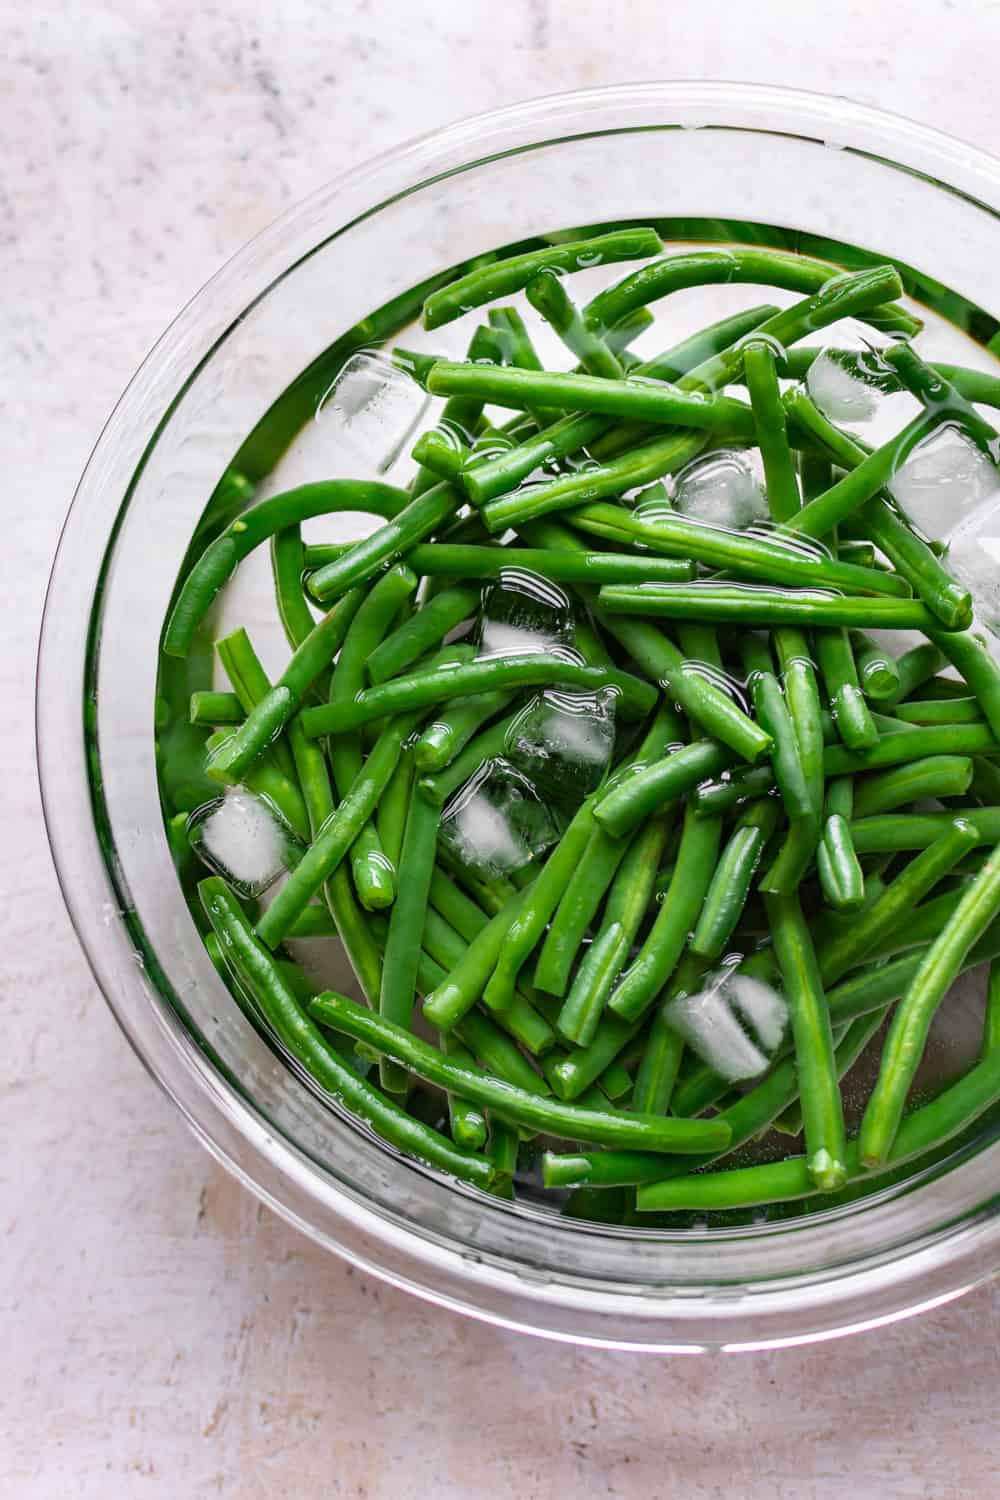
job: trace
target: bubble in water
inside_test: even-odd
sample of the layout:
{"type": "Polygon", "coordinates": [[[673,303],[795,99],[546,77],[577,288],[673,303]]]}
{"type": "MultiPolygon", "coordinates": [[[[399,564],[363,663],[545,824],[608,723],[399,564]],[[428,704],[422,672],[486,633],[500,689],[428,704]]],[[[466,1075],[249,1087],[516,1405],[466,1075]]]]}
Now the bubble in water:
{"type": "Polygon", "coordinates": [[[439,837],[466,867],[493,878],[508,874],[529,864],[534,857],[556,841],[558,832],[554,819],[530,781],[503,758],[496,758],[485,763],[443,809],[439,837]]]}
{"type": "Polygon", "coordinates": [[[252,898],[260,895],[298,862],[304,847],[296,834],[268,800],[242,787],[226,790],[225,795],[199,807],[190,816],[187,823],[188,838],[194,851],[203,863],[226,880],[238,894],[252,898]]]}
{"type": "Polygon", "coordinates": [[[348,359],[318,404],[316,419],[337,443],[343,443],[359,459],[384,474],[396,462],[421,419],[430,399],[420,385],[405,371],[384,356],[370,351],[360,351],[348,359]]]}
{"type": "Polygon", "coordinates": [[[559,586],[538,575],[519,568],[502,570],[497,582],[484,589],[479,638],[479,653],[484,657],[506,654],[534,654],[569,649],[573,639],[573,616],[569,597],[559,586]]]}
{"type": "Polygon", "coordinates": [[[737,450],[720,450],[687,465],[675,478],[673,489],[673,506],[679,513],[689,518],[731,530],[743,531],[755,521],[766,518],[768,514],[766,500],[752,462],[747,454],[737,450]]]}
{"type": "Polygon", "coordinates": [[[959,428],[945,423],[915,447],[890,483],[891,493],[910,519],[929,536],[946,538],[965,524],[986,500],[995,501],[1000,491],[1000,474],[991,459],[959,428]]]}
{"type": "Polygon", "coordinates": [[[614,748],[617,693],[611,688],[593,693],[574,693],[548,690],[531,699],[510,727],[506,740],[506,753],[511,762],[529,777],[535,786],[562,802],[578,803],[598,786],[610,763],[614,748]]]}
{"type": "Polygon", "coordinates": [[[668,1003],[665,1014],[668,1021],[700,1058],[723,1077],[732,1082],[754,1078],[767,1070],[781,1044],[787,1025],[787,1006],[782,996],[768,984],[742,973],[730,966],[706,977],[700,990],[693,994],[680,996],[668,1003]]]}

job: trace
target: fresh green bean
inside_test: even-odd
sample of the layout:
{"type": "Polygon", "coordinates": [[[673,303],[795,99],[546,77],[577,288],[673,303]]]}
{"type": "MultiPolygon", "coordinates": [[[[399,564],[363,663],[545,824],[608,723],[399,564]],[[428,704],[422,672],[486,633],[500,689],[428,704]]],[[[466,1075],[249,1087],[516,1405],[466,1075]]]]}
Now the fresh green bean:
{"type": "Polygon", "coordinates": [[[310,634],[316,623],[303,587],[305,567],[301,527],[297,523],[272,534],[270,547],[276,606],[289,646],[294,652],[310,634]]]}
{"type": "MultiPolygon", "coordinates": [[[[391,912],[383,961],[379,1008],[381,1014],[398,1025],[409,1027],[411,1022],[416,990],[416,965],[427,908],[430,883],[435,860],[439,815],[439,809],[417,789],[410,800],[400,864],[407,876],[401,883],[391,912]]],[[[382,1085],[389,1093],[404,1093],[409,1082],[405,1070],[384,1058],[379,1066],[382,1085]]]]}
{"type": "Polygon", "coordinates": [[[525,293],[530,304],[547,321],[589,374],[607,379],[619,379],[623,372],[622,364],[603,339],[588,328],[566,290],[561,277],[552,269],[541,271],[526,284],[525,293]]]}
{"type": "Polygon", "coordinates": [[[777,589],[758,585],[704,582],[690,584],[602,585],[598,602],[605,611],[637,614],[657,618],[688,619],[751,627],[797,624],[807,627],[857,625],[894,629],[933,629],[935,619],[923,603],[907,599],[837,595],[810,589],[777,589]]]}
{"type": "MultiPolygon", "coordinates": [[[[449,1115],[449,1126],[452,1137],[456,1144],[470,1150],[481,1150],[486,1143],[487,1127],[485,1116],[481,1111],[449,1092],[447,1096],[449,1115]]],[[[461,1066],[467,1067],[475,1063],[471,1052],[453,1035],[445,1034],[441,1039],[441,1048],[444,1053],[461,1066]]]]}
{"type": "Polygon", "coordinates": [[[631,1108],[641,1113],[662,1114],[668,1111],[684,1050],[684,1040],[667,1021],[669,1001],[689,992],[696,986],[705,967],[703,960],[688,952],[682,958],[651,1019],[634,1087],[631,1108]]]}
{"type": "Polygon", "coordinates": [[[624,671],[583,666],[556,656],[542,653],[535,655],[503,655],[398,677],[359,693],[351,704],[309,708],[302,713],[306,732],[314,737],[332,732],[342,733],[391,714],[423,709],[443,701],[487,691],[514,689],[529,686],[564,686],[583,691],[611,688],[618,689],[620,710],[628,716],[641,717],[652,708],[657,694],[649,684],[624,671]]]}
{"type": "Polygon", "coordinates": [[[862,689],[870,701],[881,704],[897,701],[897,691],[900,685],[900,674],[898,664],[892,656],[863,631],[854,630],[850,632],[850,640],[862,689]]]}
{"type": "Polygon", "coordinates": [[[415,768],[412,755],[404,753],[400,758],[376,807],[375,824],[380,846],[386,859],[394,870],[398,872],[406,822],[413,786],[415,768]]]}
{"type": "Polygon", "coordinates": [[[716,775],[734,764],[735,758],[730,750],[710,740],[699,740],[675,750],[662,759],[640,769],[611,788],[595,805],[595,816],[606,831],[614,837],[622,838],[650,814],[670,802],[680,800],[701,781],[716,775]]]}
{"type": "Polygon", "coordinates": [[[313,516],[347,511],[394,517],[403,511],[409,499],[405,492],[384,484],[341,480],[307,484],[265,500],[243,512],[205,550],[186,577],[174,603],[163,635],[163,650],[169,655],[186,656],[202,619],[238,565],[251,551],[276,533],[313,516]]]}
{"type": "Polygon", "coordinates": [[[957,670],[978,702],[994,734],[1000,739],[1000,667],[978,637],[970,631],[948,630],[928,630],[930,643],[939,650],[957,670]]]}
{"type": "Polygon", "coordinates": [[[690,945],[691,954],[706,961],[721,957],[742,913],[766,844],[777,825],[779,810],[773,801],[766,799],[751,804],[740,817],[713,874],[690,945]]]}
{"type": "Polygon", "coordinates": [[[373,1126],[386,1141],[405,1153],[452,1175],[488,1188],[494,1176],[492,1164],[483,1157],[463,1150],[413,1118],[352,1072],[300,1006],[270,954],[258,943],[241,909],[220,878],[211,877],[199,883],[199,893],[204,910],[226,952],[281,1044],[302,1064],[328,1094],[373,1126]]]}
{"type": "Polygon", "coordinates": [[[936,414],[922,413],[903,428],[896,436],[866,456],[861,462],[823,494],[812,500],[785,523],[789,529],[799,534],[817,538],[825,535],[860,509],[889,483],[915,449],[937,428],[942,418],[936,414]]]}
{"type": "MultiPolygon", "coordinates": [[[[520,708],[479,732],[443,769],[422,779],[421,785],[426,795],[431,796],[442,806],[488,761],[503,756],[506,750],[509,732],[519,717],[520,708]]],[[[480,694],[477,698],[489,700],[488,707],[497,701],[492,694],[480,694]]],[[[457,699],[460,704],[471,700],[457,699]]]]}
{"type": "Polygon", "coordinates": [[[594,828],[560,898],[534,970],[534,985],[550,994],[560,996],[566,993],[571,972],[578,956],[587,930],[615,874],[627,847],[625,840],[613,838],[604,828],[594,828]]]}
{"type": "Polygon", "coordinates": [[[783,804],[790,818],[797,819],[809,816],[814,812],[814,792],[803,767],[795,725],[791,712],[775,676],[770,649],[760,637],[747,633],[742,637],[741,646],[744,666],[757,721],[772,738],[771,763],[783,804]]]}
{"type": "Polygon", "coordinates": [[[834,910],[842,913],[855,912],[863,906],[866,898],[866,881],[851,838],[850,825],[854,804],[854,790],[852,777],[840,777],[827,784],[824,825],[816,851],[817,870],[826,902],[834,910]]]}
{"type": "Polygon", "coordinates": [[[413,498],[387,522],[340,557],[315,571],[309,578],[310,593],[321,603],[328,603],[354,588],[366,583],[385,566],[404,556],[415,543],[423,540],[451,517],[461,504],[461,496],[448,482],[441,482],[413,498]]]}
{"type": "Polygon", "coordinates": [[[878,732],[862,693],[852,647],[846,630],[840,628],[816,630],[813,637],[817,659],[840,739],[847,748],[860,750],[868,748],[878,740],[878,732]]]}
{"type": "Polygon", "coordinates": [[[774,349],[768,341],[754,342],[750,340],[744,345],[744,373],[752,408],[756,438],[764,468],[766,494],[771,518],[778,523],[787,521],[798,512],[802,503],[786,428],[786,417],[777,376],[774,349]]]}
{"type": "Polygon", "coordinates": [[[374,685],[400,674],[441,643],[447,633],[472,617],[479,607],[480,593],[475,587],[459,585],[441,592],[431,601],[421,607],[395,630],[373,648],[367,660],[367,676],[374,685]]]}
{"type": "Polygon", "coordinates": [[[729,1126],[716,1120],[696,1121],[609,1111],[586,1110],[537,1095],[496,1079],[476,1068],[464,1068],[412,1034],[342,996],[327,991],[311,1003],[309,1013],[324,1024],[373,1046],[428,1081],[450,1090],[473,1103],[494,1110],[506,1120],[567,1139],[636,1147],[667,1153],[722,1149],[729,1143],[729,1126]]]}
{"type": "Polygon", "coordinates": [[[414,760],[419,771],[424,775],[433,775],[452,763],[483,726],[510,705],[514,694],[499,691],[454,699],[424,728],[413,749],[414,760]]]}
{"type": "Polygon", "coordinates": [[[810,1174],[818,1189],[829,1192],[842,1184],[846,1175],[846,1141],[841,1097],[838,1086],[829,1012],[808,927],[796,892],[768,893],[765,900],[776,955],[784,983],[784,994],[789,1011],[802,1104],[810,1174]]]}
{"type": "MultiPolygon", "coordinates": [[[[227,636],[216,641],[215,649],[243,710],[244,721],[272,691],[272,685],[245,629],[241,627],[227,636]]],[[[289,747],[283,738],[277,736],[267,747],[269,757],[275,761],[284,776],[294,783],[296,778],[294,765],[289,747]]],[[[209,776],[216,776],[214,764],[207,767],[209,776]]]]}
{"type": "Polygon", "coordinates": [[[620,230],[587,239],[548,246],[479,266],[432,293],[424,300],[423,325],[428,330],[442,326],[474,308],[518,292],[540,271],[547,269],[565,273],[596,266],[646,258],[659,253],[663,244],[654,230],[646,228],[620,230]]]}
{"type": "Polygon", "coordinates": [[[239,698],[235,693],[209,690],[199,690],[191,693],[189,714],[192,725],[224,726],[241,724],[245,716],[244,708],[239,698]]]}
{"type": "MultiPolygon", "coordinates": [[[[407,554],[406,562],[419,576],[500,579],[514,569],[537,574],[553,582],[586,584],[590,583],[644,581],[683,582],[694,577],[694,564],[683,559],[597,551],[566,552],[550,548],[507,547],[430,543],[416,546],[407,554]]],[[[427,646],[422,646],[414,655],[383,670],[375,662],[371,681],[384,680],[411,663],[427,646]]],[[[468,616],[460,615],[456,623],[468,616]]]]}
{"type": "Polygon", "coordinates": [[[967,887],[957,909],[925,955],[914,978],[896,1010],[883,1053],[879,1074],[872,1092],[859,1131],[859,1150],[862,1166],[871,1167],[885,1163],[895,1139],[913,1078],[925,1048],[930,1024],[946,992],[959,973],[967,953],[1000,911],[1000,850],[994,849],[967,887]]]}
{"type": "Polygon", "coordinates": [[[919,699],[906,703],[900,703],[894,706],[894,718],[905,723],[923,725],[983,722],[982,708],[974,697],[949,697],[942,699],[919,699]]]}
{"type": "Polygon", "coordinates": [[[962,797],[970,786],[973,770],[971,759],[963,756],[942,755],[925,757],[861,778],[857,785],[854,814],[860,819],[891,811],[924,798],[962,797]]]}

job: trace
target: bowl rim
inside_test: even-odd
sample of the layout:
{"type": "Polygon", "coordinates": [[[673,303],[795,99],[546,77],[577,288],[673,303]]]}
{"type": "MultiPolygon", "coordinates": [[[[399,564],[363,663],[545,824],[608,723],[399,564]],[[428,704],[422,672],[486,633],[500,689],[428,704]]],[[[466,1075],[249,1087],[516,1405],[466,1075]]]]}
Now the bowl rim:
{"type": "MultiPolygon", "coordinates": [[[[1000,213],[1000,158],[905,117],[822,93],[754,84],[673,81],[618,85],[542,96],[472,116],[412,138],[339,175],[285,212],[232,256],[188,302],[141,363],[96,441],[64,524],[45,599],[37,665],[36,750],[45,824],[64,901],[92,972],[134,1052],[215,1158],[283,1218],[367,1271],[429,1300],[504,1327],[574,1343],[663,1352],[782,1347],[880,1325],[950,1300],[991,1275],[1000,1263],[1000,1226],[979,1215],[950,1234],[945,1266],[937,1238],[887,1263],[822,1281],[821,1307],[815,1292],[799,1292],[801,1321],[787,1325],[788,1291],[754,1287],[753,1309],[697,1308],[674,1295],[670,1315],[633,1291],[614,1295],[538,1280],[461,1254],[396,1225],[337,1190],[339,1231],[335,1237],[309,1220],[312,1166],[304,1154],[276,1135],[196,1050],[175,1016],[120,1004],[123,962],[133,947],[121,917],[109,918],[116,945],[112,955],[96,918],[96,889],[115,910],[115,893],[93,820],[82,830],[69,816],[67,800],[89,786],[83,743],[80,686],[89,642],[80,638],[78,607],[92,604],[100,577],[76,568],[85,499],[99,481],[103,458],[130,424],[136,390],[149,368],[193,337],[203,299],[220,287],[251,285],[247,306],[268,290],[274,267],[259,287],[252,286],[271,250],[292,229],[306,236],[319,208],[335,196],[347,199],[380,178],[401,194],[490,158],[548,140],[637,129],[644,114],[669,112],[687,129],[710,128],[739,117],[738,129],[771,130],[877,156],[995,214],[1000,213]],[[596,1310],[601,1314],[586,1332],[575,1320],[596,1310]],[[67,650],[80,670],[65,671],[67,650]]],[[[371,214],[390,200],[382,190],[368,206],[371,214]]]]}

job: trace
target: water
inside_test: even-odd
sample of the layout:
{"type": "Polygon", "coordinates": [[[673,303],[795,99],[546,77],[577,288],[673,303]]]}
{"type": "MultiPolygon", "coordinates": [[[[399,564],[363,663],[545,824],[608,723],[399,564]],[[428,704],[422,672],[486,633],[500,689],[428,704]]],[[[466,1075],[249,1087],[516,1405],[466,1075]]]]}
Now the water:
{"type": "Polygon", "coordinates": [[[669,1003],[665,1013],[670,1024],[700,1058],[727,1080],[735,1082],[753,1079],[766,1071],[784,1039],[788,1019],[787,1006],[782,996],[766,983],[737,972],[730,965],[707,977],[701,990],[694,994],[680,996],[669,1003]]]}
{"type": "Polygon", "coordinates": [[[536,654],[571,647],[573,639],[573,612],[569,597],[562,588],[538,575],[519,568],[504,569],[497,582],[484,589],[479,635],[479,653],[484,657],[506,654],[536,654]]]}
{"type": "Polygon", "coordinates": [[[303,846],[295,833],[268,800],[244,788],[227,789],[225,795],[198,808],[188,819],[187,830],[192,849],[207,867],[225,879],[239,895],[251,898],[261,895],[298,862],[303,846]]]}
{"type": "Polygon", "coordinates": [[[754,522],[768,518],[768,508],[754,461],[750,454],[737,450],[720,450],[692,462],[679,472],[673,483],[672,505],[679,513],[692,519],[732,530],[743,531],[754,522]]]}
{"type": "Polygon", "coordinates": [[[382,354],[364,351],[351,356],[317,406],[316,421],[321,422],[332,443],[348,448],[355,457],[381,475],[393,466],[412,437],[426,410],[430,399],[419,384],[382,354]]]}
{"type": "Polygon", "coordinates": [[[929,536],[949,538],[957,527],[964,526],[983,505],[1000,503],[1000,475],[988,456],[956,426],[946,425],[938,429],[916,447],[895,475],[890,486],[892,495],[914,524],[929,536]]]}
{"type": "Polygon", "coordinates": [[[525,867],[537,855],[552,845],[558,839],[558,829],[553,815],[529,779],[503,758],[496,758],[485,763],[446,806],[441,819],[440,838],[466,867],[490,878],[496,878],[525,867]]]}
{"type": "Polygon", "coordinates": [[[506,747],[508,759],[540,789],[558,802],[577,804],[599,785],[611,762],[615,741],[615,720],[617,693],[613,690],[603,690],[596,693],[573,693],[548,690],[533,698],[521,712],[508,733],[506,747]]]}

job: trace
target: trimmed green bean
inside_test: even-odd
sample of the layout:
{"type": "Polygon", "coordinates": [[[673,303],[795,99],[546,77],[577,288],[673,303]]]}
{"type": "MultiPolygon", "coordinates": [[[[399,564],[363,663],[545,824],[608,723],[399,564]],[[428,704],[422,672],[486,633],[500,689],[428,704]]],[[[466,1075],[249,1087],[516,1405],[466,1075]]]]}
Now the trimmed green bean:
{"type": "MultiPolygon", "coordinates": [[[[482,1111],[462,1100],[452,1092],[447,1092],[449,1127],[455,1144],[469,1150],[480,1150],[485,1146],[487,1137],[487,1125],[485,1116],[482,1111]]],[[[446,1034],[441,1037],[441,1050],[460,1066],[474,1065],[474,1059],[471,1053],[454,1035],[446,1034]]]]}
{"type": "Polygon", "coordinates": [[[870,747],[878,740],[878,732],[862,694],[852,647],[846,630],[840,628],[816,630],[813,641],[819,666],[839,737],[847,748],[860,750],[870,747]]]}
{"type": "MultiPolygon", "coordinates": [[[[401,882],[392,908],[383,960],[379,1007],[381,1015],[399,1025],[410,1027],[416,992],[416,967],[427,908],[430,883],[435,860],[439,817],[439,810],[418,788],[410,800],[400,862],[407,876],[401,882]]],[[[405,1070],[384,1058],[379,1066],[382,1085],[389,1093],[404,1093],[409,1082],[405,1070]]]]}
{"type": "Polygon", "coordinates": [[[966,756],[941,755],[921,758],[859,779],[856,791],[854,815],[860,819],[891,811],[924,798],[962,797],[968,790],[973,776],[972,760],[966,756]]]}
{"type": "Polygon", "coordinates": [[[978,703],[994,734],[1000,739],[1000,667],[978,637],[970,631],[947,630],[928,630],[928,635],[932,645],[938,649],[958,671],[978,703]]]}
{"type": "Polygon", "coordinates": [[[787,521],[798,512],[802,504],[786,427],[786,416],[777,375],[774,350],[770,343],[748,340],[744,348],[744,374],[750,398],[756,437],[764,468],[766,496],[771,517],[777,523],[787,521]]]}
{"type": "Polygon", "coordinates": [[[870,701],[881,704],[898,701],[896,696],[900,685],[900,675],[898,664],[889,652],[885,650],[862,630],[851,630],[850,641],[862,690],[870,701]]]}
{"type": "Polygon", "coordinates": [[[276,532],[271,538],[270,548],[276,607],[290,648],[295,651],[310,634],[317,623],[304,592],[303,580],[305,571],[304,550],[300,526],[296,524],[276,532]]]}
{"type": "Polygon", "coordinates": [[[761,860],[765,845],[777,826],[779,810],[773,801],[766,799],[752,804],[741,816],[715,869],[690,944],[691,954],[706,961],[721,957],[745,906],[753,879],[761,860]]]}
{"type": "Polygon", "coordinates": [[[814,811],[814,792],[803,767],[795,725],[791,712],[773,671],[773,662],[769,648],[765,642],[752,634],[744,634],[741,643],[744,667],[757,721],[772,738],[771,763],[784,806],[790,818],[797,819],[811,815],[814,811]]]}
{"type": "Polygon", "coordinates": [[[755,627],[797,624],[807,627],[857,625],[894,629],[932,630],[936,622],[927,607],[916,600],[880,597],[842,596],[810,589],[780,589],[744,584],[697,582],[693,584],[602,585],[598,599],[602,610],[662,618],[703,620],[718,624],[755,627]]]}
{"type": "Polygon", "coordinates": [[[665,757],[624,778],[602,796],[595,806],[595,816],[607,832],[621,839],[653,812],[667,803],[680,800],[700,782],[732,766],[735,758],[730,750],[710,740],[699,740],[675,750],[665,757]]]}
{"type": "Polygon", "coordinates": [[[309,591],[320,603],[326,603],[367,582],[385,566],[404,556],[415,543],[423,540],[451,517],[461,504],[460,494],[448,482],[441,482],[413,498],[387,522],[340,557],[313,572],[309,578],[309,591]]]}
{"type": "Polygon", "coordinates": [[[241,724],[246,714],[239,698],[235,693],[221,691],[199,690],[191,693],[189,715],[192,724],[216,727],[241,724]]]}
{"type": "MultiPolygon", "coordinates": [[[[421,607],[394,631],[373,647],[367,659],[367,675],[372,684],[378,684],[400,674],[441,643],[447,633],[472,617],[479,608],[480,590],[474,587],[460,585],[445,590],[421,607]]],[[[413,567],[408,557],[407,568],[413,567]]]]}
{"type": "Polygon", "coordinates": [[[603,339],[586,326],[580,313],[566,291],[563,281],[557,273],[550,269],[541,271],[528,282],[525,289],[527,299],[534,309],[547,321],[589,374],[607,379],[619,379],[623,372],[622,364],[603,339]]]}
{"type": "MultiPolygon", "coordinates": [[[[499,578],[514,569],[537,574],[554,582],[587,584],[591,583],[643,581],[683,582],[694,577],[694,565],[686,559],[643,556],[632,554],[582,550],[578,553],[550,548],[507,547],[430,543],[416,546],[407,554],[406,562],[417,574],[430,577],[499,578]]],[[[376,663],[372,680],[384,680],[416,659],[418,653],[382,672],[376,663]]]]}

